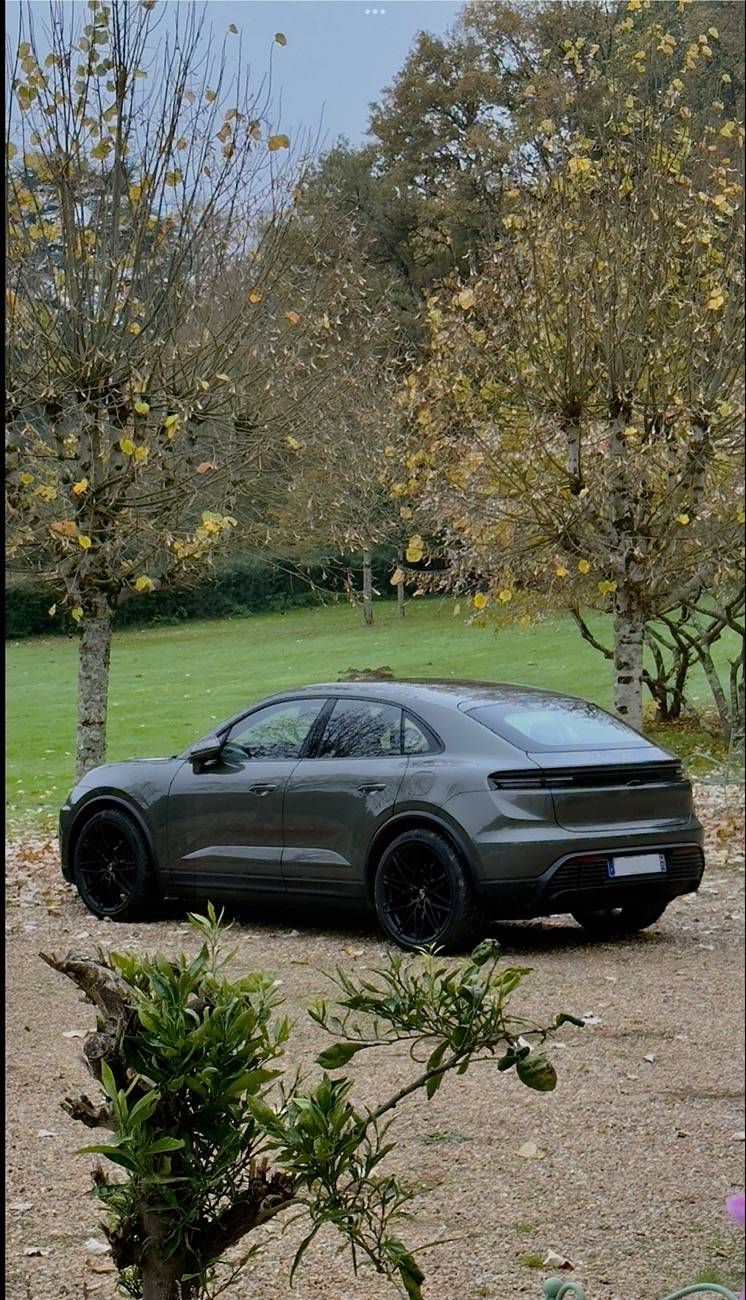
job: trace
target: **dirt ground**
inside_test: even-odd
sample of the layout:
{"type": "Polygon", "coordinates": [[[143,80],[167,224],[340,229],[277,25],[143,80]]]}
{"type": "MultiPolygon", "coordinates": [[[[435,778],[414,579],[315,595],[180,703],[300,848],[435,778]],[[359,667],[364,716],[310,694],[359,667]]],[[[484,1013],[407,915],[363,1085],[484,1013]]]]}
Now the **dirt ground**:
{"type": "MultiPolygon", "coordinates": [[[[698,787],[698,809],[707,829],[708,868],[699,894],[674,902],[656,926],[633,940],[591,944],[569,918],[494,927],[508,960],[533,967],[515,1005],[538,1019],[561,1010],[590,1017],[583,1030],[565,1026],[552,1054],[560,1079],[554,1094],[532,1094],[513,1078],[477,1068],[463,1079],[450,1078],[432,1101],[406,1102],[397,1124],[399,1143],[391,1165],[418,1190],[408,1243],[450,1239],[423,1254],[427,1300],[540,1298],[543,1277],[558,1273],[556,1262],[541,1266],[551,1250],[571,1263],[590,1300],[653,1300],[702,1276],[741,1287],[744,1239],[725,1214],[724,1197],[744,1186],[743,964],[744,960],[743,811],[736,788],[698,787]]],[[[7,1295],[13,1300],[109,1300],[116,1295],[113,1268],[103,1250],[99,1206],[87,1195],[91,1157],[73,1155],[91,1137],[59,1108],[65,1093],[93,1087],[82,1065],[80,1037],[69,1036],[90,1026],[92,1014],[71,984],[40,961],[39,950],[89,952],[98,945],[174,951],[197,943],[181,910],[154,925],[97,923],[60,878],[54,844],[28,841],[8,845],[6,874],[7,1050],[6,1099],[7,1201],[7,1295]]],[[[337,916],[322,924],[296,914],[275,912],[256,918],[240,914],[234,933],[240,967],[270,969],[281,979],[296,1026],[288,1048],[288,1061],[310,1061],[322,1037],[304,1013],[304,1002],[325,988],[322,972],[339,963],[374,966],[384,950],[375,928],[343,928],[337,916]]],[[[226,1294],[238,1300],[383,1300],[396,1292],[368,1269],[353,1278],[333,1236],[313,1246],[291,1293],[287,1268],[299,1230],[268,1229],[265,1249],[226,1294]]],[[[374,1101],[407,1077],[407,1060],[376,1054],[356,1071],[358,1103],[374,1101]]]]}

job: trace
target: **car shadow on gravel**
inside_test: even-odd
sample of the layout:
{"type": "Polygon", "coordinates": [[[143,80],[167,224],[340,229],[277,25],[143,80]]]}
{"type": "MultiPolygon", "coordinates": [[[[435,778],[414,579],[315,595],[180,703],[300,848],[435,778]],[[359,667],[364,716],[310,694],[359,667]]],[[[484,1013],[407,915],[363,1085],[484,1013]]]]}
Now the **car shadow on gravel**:
{"type": "MultiPolygon", "coordinates": [[[[225,920],[244,930],[270,937],[302,937],[306,939],[326,939],[332,942],[365,942],[383,945],[387,942],[371,911],[334,903],[293,904],[268,902],[249,903],[216,903],[216,909],[223,907],[225,920]]],[[[569,918],[555,917],[528,921],[499,922],[486,925],[475,941],[489,937],[496,940],[505,954],[536,954],[563,951],[589,951],[604,945],[616,948],[634,945],[666,945],[670,939],[666,933],[657,930],[615,939],[593,939],[569,918]]],[[[166,900],[157,919],[162,922],[186,920],[188,912],[202,912],[207,901],[166,900]]]]}

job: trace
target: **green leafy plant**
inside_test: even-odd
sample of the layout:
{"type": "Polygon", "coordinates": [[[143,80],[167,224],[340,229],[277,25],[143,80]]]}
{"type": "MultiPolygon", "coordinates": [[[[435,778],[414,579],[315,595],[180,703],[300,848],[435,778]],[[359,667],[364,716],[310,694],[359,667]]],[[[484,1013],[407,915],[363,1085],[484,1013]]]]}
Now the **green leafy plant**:
{"type": "Polygon", "coordinates": [[[400,1235],[414,1193],[384,1168],[385,1159],[396,1143],[390,1134],[395,1108],[415,1093],[431,1099],[451,1071],[461,1075],[481,1061],[496,1075],[511,1069],[532,1090],[551,1091],[557,1075],[541,1048],[559,1024],[583,1022],[562,1013],[544,1027],[511,1013],[510,1000],[528,969],[499,967],[499,946],[487,940],[456,965],[427,952],[414,957],[391,953],[377,970],[359,976],[337,969],[332,1000],[316,1001],[309,1014],[335,1041],[316,1058],[321,1073],[278,1069],[289,1034],[289,1022],[278,1014],[282,997],[272,976],[258,972],[235,977],[227,969],[235,954],[224,952],[225,928],[210,904],[207,916],[190,916],[203,941],[194,958],[97,952],[97,958],[41,956],[75,982],[97,1009],[96,1029],[85,1039],[84,1056],[105,1097],[98,1104],[83,1094],[62,1102],[69,1114],[87,1126],[111,1131],[106,1141],[81,1148],[83,1153],[103,1156],[115,1170],[99,1165],[93,1171],[94,1191],[107,1210],[104,1226],[123,1293],[144,1300],[196,1300],[223,1292],[258,1244],[228,1267],[224,1254],[284,1211],[303,1219],[308,1227],[291,1265],[291,1279],[320,1229],[335,1227],[350,1251],[353,1269],[364,1259],[418,1300],[425,1274],[400,1235]],[[341,1072],[360,1052],[407,1046],[414,1068],[412,1079],[374,1107],[357,1108],[352,1101],[353,1080],[341,1072]]]}

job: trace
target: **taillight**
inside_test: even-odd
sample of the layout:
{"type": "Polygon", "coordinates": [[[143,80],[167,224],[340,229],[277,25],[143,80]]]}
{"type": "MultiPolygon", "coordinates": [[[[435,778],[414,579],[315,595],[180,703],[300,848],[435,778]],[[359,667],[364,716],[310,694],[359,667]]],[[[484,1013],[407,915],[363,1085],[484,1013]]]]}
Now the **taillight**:
{"type": "Polygon", "coordinates": [[[541,774],[536,774],[520,772],[518,773],[493,773],[488,778],[489,785],[494,789],[521,790],[519,789],[531,790],[545,788],[545,777],[541,774]]]}

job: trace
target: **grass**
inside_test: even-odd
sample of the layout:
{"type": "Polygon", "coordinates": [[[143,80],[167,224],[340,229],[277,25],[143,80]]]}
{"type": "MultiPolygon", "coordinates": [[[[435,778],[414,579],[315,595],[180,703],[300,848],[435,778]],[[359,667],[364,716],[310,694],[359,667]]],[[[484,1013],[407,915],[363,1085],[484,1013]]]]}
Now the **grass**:
{"type": "MultiPolygon", "coordinates": [[[[448,600],[432,599],[410,602],[405,620],[397,621],[394,602],[379,603],[372,628],[361,626],[359,613],[341,605],[117,633],[113,643],[109,701],[108,758],[174,754],[234,711],[272,691],[317,681],[333,681],[347,668],[389,666],[397,676],[463,677],[517,682],[575,693],[608,708],[611,703],[610,664],[580,638],[570,618],[550,616],[530,626],[494,630],[464,625],[448,600]]],[[[40,638],[9,643],[6,648],[6,766],[8,823],[10,827],[31,823],[49,826],[73,781],[77,647],[75,639],[40,638]]],[[[700,751],[721,759],[706,734],[683,727],[679,732],[668,729],[658,733],[662,745],[687,751],[698,763],[700,751]]],[[[692,695],[706,703],[708,696],[705,680],[694,678],[692,695]]],[[[601,615],[592,621],[595,632],[608,636],[608,620],[601,615]]]]}

